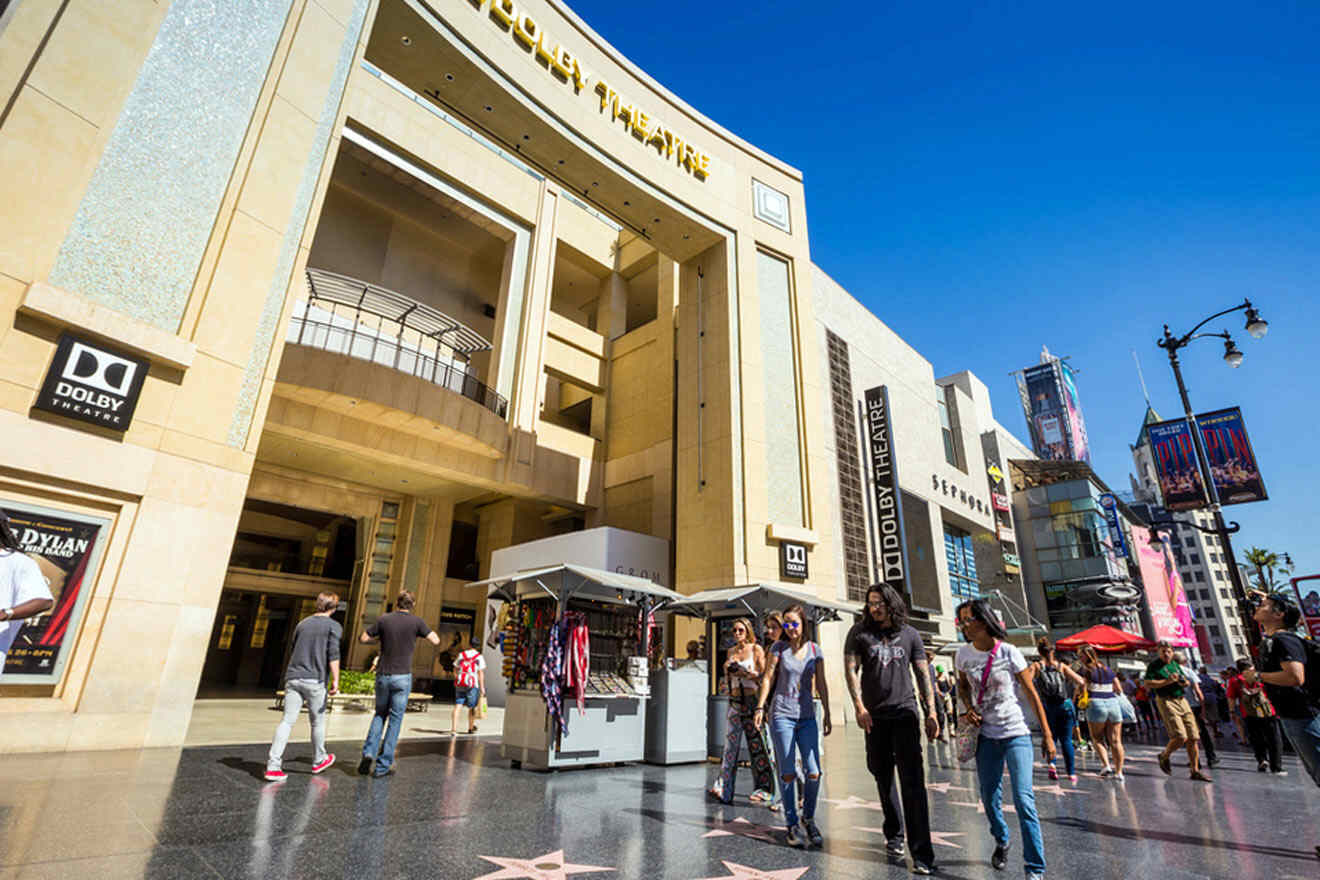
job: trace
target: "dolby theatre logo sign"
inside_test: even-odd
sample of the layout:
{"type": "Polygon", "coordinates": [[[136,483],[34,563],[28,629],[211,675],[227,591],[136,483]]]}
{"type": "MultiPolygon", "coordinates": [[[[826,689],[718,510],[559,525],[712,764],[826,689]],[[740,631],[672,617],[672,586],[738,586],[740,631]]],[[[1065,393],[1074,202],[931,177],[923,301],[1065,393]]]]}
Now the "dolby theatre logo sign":
{"type": "Polygon", "coordinates": [[[150,363],[105,345],[64,333],[60,337],[55,354],[33,408],[120,432],[127,431],[150,363]]]}

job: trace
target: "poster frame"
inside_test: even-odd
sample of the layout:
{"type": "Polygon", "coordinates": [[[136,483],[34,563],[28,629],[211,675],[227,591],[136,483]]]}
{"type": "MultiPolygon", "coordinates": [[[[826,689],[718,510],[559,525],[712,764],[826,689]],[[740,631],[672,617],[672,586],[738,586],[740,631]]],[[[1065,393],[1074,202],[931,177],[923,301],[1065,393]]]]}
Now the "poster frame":
{"type": "MultiPolygon", "coordinates": [[[[87,557],[87,562],[78,595],[69,613],[69,622],[49,673],[6,674],[0,668],[0,685],[57,687],[62,683],[65,671],[79,639],[88,604],[97,583],[114,524],[114,517],[100,516],[62,509],[15,498],[11,495],[0,495],[0,507],[4,508],[12,520],[30,517],[51,517],[99,527],[87,557]]],[[[19,522],[13,522],[14,530],[21,536],[19,522]]]]}

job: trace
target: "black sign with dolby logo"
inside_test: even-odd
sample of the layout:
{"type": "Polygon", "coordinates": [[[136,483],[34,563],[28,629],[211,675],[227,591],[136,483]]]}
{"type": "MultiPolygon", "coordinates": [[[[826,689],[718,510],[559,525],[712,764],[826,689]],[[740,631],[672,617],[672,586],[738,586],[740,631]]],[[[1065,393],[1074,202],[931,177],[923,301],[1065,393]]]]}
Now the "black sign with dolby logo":
{"type": "Polygon", "coordinates": [[[120,432],[126,431],[130,424],[150,362],[100,343],[76,337],[66,331],[59,339],[55,354],[33,408],[120,432]]]}
{"type": "Polygon", "coordinates": [[[779,545],[780,549],[780,578],[804,579],[808,578],[808,558],[806,545],[801,543],[786,541],[781,541],[779,545]]]}
{"type": "Polygon", "coordinates": [[[875,499],[879,565],[882,580],[905,596],[909,594],[906,573],[900,487],[892,443],[889,399],[886,386],[881,385],[865,391],[866,430],[873,487],[875,499]]]}

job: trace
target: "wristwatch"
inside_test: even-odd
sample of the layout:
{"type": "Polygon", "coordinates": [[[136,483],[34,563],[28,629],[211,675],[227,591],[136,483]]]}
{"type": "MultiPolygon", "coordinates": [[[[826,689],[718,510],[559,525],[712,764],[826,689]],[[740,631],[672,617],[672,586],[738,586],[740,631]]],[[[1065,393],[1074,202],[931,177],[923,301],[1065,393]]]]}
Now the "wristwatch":
{"type": "Polygon", "coordinates": [[[7,621],[13,619],[13,610],[14,609],[10,608],[3,609],[4,616],[3,620],[7,621]]]}

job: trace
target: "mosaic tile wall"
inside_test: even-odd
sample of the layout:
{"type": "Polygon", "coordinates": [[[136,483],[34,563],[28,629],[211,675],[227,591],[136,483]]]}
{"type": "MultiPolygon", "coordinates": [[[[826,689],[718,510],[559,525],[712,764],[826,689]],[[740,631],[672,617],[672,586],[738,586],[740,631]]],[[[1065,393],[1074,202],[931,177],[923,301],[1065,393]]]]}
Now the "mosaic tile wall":
{"type": "Polygon", "coordinates": [[[845,577],[848,599],[864,602],[870,581],[868,566],[866,517],[862,488],[864,483],[860,463],[857,423],[853,393],[848,343],[827,329],[826,336],[833,427],[835,439],[845,577]]]}
{"type": "Polygon", "coordinates": [[[291,5],[291,0],[175,0],[166,16],[106,146],[51,272],[51,282],[172,333],[177,331],[224,194],[291,5]]]}

